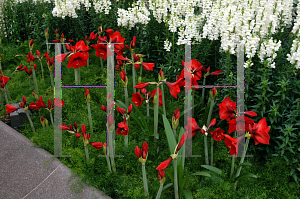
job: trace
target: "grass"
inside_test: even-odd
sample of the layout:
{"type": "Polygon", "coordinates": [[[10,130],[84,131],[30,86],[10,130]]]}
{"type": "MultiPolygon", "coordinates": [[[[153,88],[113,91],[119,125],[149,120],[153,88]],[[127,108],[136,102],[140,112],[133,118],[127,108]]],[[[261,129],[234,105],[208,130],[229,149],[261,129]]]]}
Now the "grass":
{"type": "MultiPolygon", "coordinates": [[[[128,149],[124,148],[124,136],[115,135],[115,154],[123,157],[115,157],[117,174],[108,172],[105,158],[97,155],[104,155],[102,148],[97,150],[88,145],[90,161],[86,162],[82,137],[78,138],[66,131],[62,131],[62,155],[71,155],[71,157],[60,157],[59,160],[69,167],[73,173],[79,175],[85,183],[93,186],[113,198],[144,198],[144,192],[142,182],[142,167],[134,153],[135,146],[141,147],[144,140],[148,143],[149,149],[146,167],[150,198],[155,198],[159,185],[156,167],[170,156],[162,119],[159,119],[159,130],[160,138],[157,143],[157,148],[153,146],[153,129],[148,132],[143,131],[131,118],[129,126],[129,142],[128,149]]],[[[191,190],[194,198],[256,198],[260,199],[267,198],[299,198],[300,188],[289,175],[290,170],[284,161],[278,157],[263,156],[260,151],[255,151],[255,146],[253,140],[251,140],[248,154],[253,154],[254,158],[245,158],[254,166],[242,168],[242,173],[251,172],[259,177],[255,179],[246,179],[239,182],[237,191],[233,191],[233,182],[228,178],[230,170],[231,159],[228,155],[229,150],[223,142],[215,142],[214,155],[214,164],[225,173],[224,179],[212,174],[211,178],[192,176],[185,182],[184,189],[191,190]]],[[[10,75],[18,65],[23,64],[27,66],[26,57],[22,56],[13,58],[17,53],[25,55],[29,44],[25,42],[22,46],[5,48],[2,57],[4,75],[9,76],[8,88],[13,99],[12,103],[21,102],[23,94],[27,99],[28,103],[37,102],[31,94],[35,87],[30,87],[27,75],[24,70],[10,75]]],[[[62,112],[62,123],[68,125],[77,122],[79,128],[84,123],[89,133],[89,126],[86,102],[84,96],[84,88],[62,89],[62,98],[65,102],[62,112]]],[[[26,123],[19,131],[39,147],[43,148],[52,154],[54,153],[54,144],[53,127],[48,127],[44,132],[39,120],[42,115],[50,122],[49,113],[46,109],[32,111],[32,119],[37,132],[33,135],[30,125],[26,123]]],[[[99,107],[106,104],[106,89],[90,88],[91,104],[94,132],[90,137],[90,141],[104,143],[106,139],[105,127],[106,123],[106,115],[99,107]]],[[[81,68],[81,84],[90,85],[105,85],[106,68],[100,68],[100,62],[93,50],[90,54],[90,66],[81,68]]],[[[186,176],[198,171],[206,171],[200,165],[204,164],[203,136],[199,131],[193,139],[193,154],[203,156],[199,158],[193,157],[186,158],[184,174],[186,176]]],[[[38,80],[39,91],[38,95],[42,96],[46,104],[48,99],[53,100],[48,69],[44,58],[43,62],[45,79],[41,80],[40,64],[36,61],[38,68],[36,76],[38,80]]],[[[180,108],[182,116],[184,94],[180,93],[178,99],[171,98],[167,87],[165,87],[167,117],[170,121],[176,107],[180,108]]],[[[73,68],[66,68],[67,60],[63,64],[63,78],[62,83],[66,85],[74,85],[74,75],[73,68]]],[[[119,81],[119,72],[115,72],[115,100],[124,101],[123,87],[119,81]]],[[[217,118],[217,125],[226,131],[227,126],[225,121],[220,122],[217,109],[215,106],[213,116],[217,118]]],[[[161,198],[171,198],[175,197],[172,186],[162,192],[161,198]]],[[[146,71],[143,81],[156,81],[157,75],[146,71]]],[[[130,99],[132,92],[132,85],[131,70],[128,66],[127,71],[129,82],[128,88],[130,99]]],[[[45,46],[36,42],[33,53],[38,49],[45,49],[45,46]]],[[[116,124],[122,120],[120,115],[115,111],[116,124]]],[[[0,107],[0,116],[6,116],[5,108],[0,107]]],[[[170,177],[166,174],[166,185],[171,182],[170,177]]],[[[216,100],[216,107],[222,99],[220,95],[216,100]]],[[[142,113],[146,112],[144,103],[140,109],[142,113]]],[[[181,117],[179,127],[184,126],[183,117],[181,117]]],[[[150,114],[153,114],[152,104],[150,101],[150,114]]],[[[198,110],[196,116],[198,121],[201,116],[198,110]]],[[[73,189],[78,191],[77,184],[73,189]]],[[[240,161],[237,157],[236,165],[240,161]]],[[[153,121],[149,121],[151,127],[153,121]]],[[[160,115],[163,109],[160,108],[160,115]]],[[[137,114],[133,109],[133,114],[137,114]]],[[[172,163],[168,168],[172,168],[172,163]]]]}

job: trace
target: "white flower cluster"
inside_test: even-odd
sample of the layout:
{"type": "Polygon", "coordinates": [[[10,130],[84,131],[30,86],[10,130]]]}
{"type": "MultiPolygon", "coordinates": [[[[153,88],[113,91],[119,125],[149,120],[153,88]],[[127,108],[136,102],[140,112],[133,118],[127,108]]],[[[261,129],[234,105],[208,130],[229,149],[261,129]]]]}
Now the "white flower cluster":
{"type": "Polygon", "coordinates": [[[259,57],[261,62],[263,63],[265,59],[268,61],[268,65],[272,67],[273,68],[275,68],[275,61],[273,64],[273,62],[277,55],[276,51],[278,51],[281,45],[281,41],[279,40],[277,44],[275,39],[274,42],[272,38],[270,39],[263,41],[260,47],[260,49],[258,53],[258,57],[259,57]]]}
{"type": "Polygon", "coordinates": [[[94,6],[96,13],[102,13],[104,9],[104,12],[106,15],[110,13],[109,12],[111,8],[111,1],[109,0],[98,0],[94,2],[94,6]]]}
{"type": "MultiPolygon", "coordinates": [[[[54,0],[33,0],[33,4],[34,2],[36,5],[37,2],[44,3],[53,3],[54,0]]],[[[16,0],[13,2],[17,3],[21,3],[28,2],[28,0],[16,0]]]]}
{"type": "Polygon", "coordinates": [[[299,38],[294,40],[293,41],[293,42],[290,54],[287,54],[287,59],[291,64],[295,64],[296,69],[300,69],[300,50],[299,46],[300,40],[299,38]]]}
{"type": "Polygon", "coordinates": [[[137,5],[133,4],[133,8],[129,8],[128,11],[124,9],[118,8],[118,16],[119,18],[117,20],[118,26],[127,27],[128,27],[129,30],[134,27],[137,23],[140,23],[146,25],[150,20],[149,16],[150,14],[150,13],[145,6],[145,4],[143,1],[139,0],[136,4],[137,5]]]}
{"type": "Polygon", "coordinates": [[[171,47],[172,47],[172,44],[169,40],[168,42],[168,38],[165,42],[164,40],[164,48],[166,51],[170,51],[171,47]]]}
{"type": "MultiPolygon", "coordinates": [[[[89,0],[67,0],[63,1],[59,0],[55,0],[55,6],[52,12],[53,16],[55,16],[63,18],[64,20],[65,16],[68,16],[73,18],[77,18],[79,16],[76,14],[76,10],[80,9],[80,5],[82,4],[86,8],[87,12],[91,6],[91,4],[89,0]]],[[[95,9],[97,13],[105,11],[105,14],[108,14],[110,9],[111,3],[109,0],[94,0],[95,9]]]]}
{"type": "Polygon", "coordinates": [[[246,68],[250,67],[254,65],[252,62],[252,59],[248,59],[244,64],[244,68],[246,68]]]}

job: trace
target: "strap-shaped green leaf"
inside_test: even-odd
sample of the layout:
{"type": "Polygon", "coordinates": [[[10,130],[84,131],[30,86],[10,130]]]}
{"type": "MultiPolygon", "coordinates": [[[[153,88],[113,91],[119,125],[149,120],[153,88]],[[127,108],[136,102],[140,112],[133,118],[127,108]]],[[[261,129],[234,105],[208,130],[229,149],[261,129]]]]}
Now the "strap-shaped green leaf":
{"type": "Polygon", "coordinates": [[[190,190],[182,190],[183,193],[186,199],[192,199],[193,198],[192,193],[190,190]]]}
{"type": "Polygon", "coordinates": [[[245,173],[241,175],[234,180],[236,181],[246,178],[252,177],[253,178],[257,178],[257,176],[251,173],[245,173]]]}
{"type": "Polygon", "coordinates": [[[220,175],[222,174],[222,170],[219,169],[215,167],[208,165],[201,165],[201,167],[205,168],[220,175]]]}
{"type": "Polygon", "coordinates": [[[168,184],[163,187],[163,191],[172,186],[173,186],[173,183],[170,183],[168,184]]]}
{"type": "Polygon", "coordinates": [[[211,177],[211,175],[207,172],[202,172],[198,171],[200,172],[196,172],[191,175],[198,175],[202,176],[211,177]]]}
{"type": "Polygon", "coordinates": [[[162,115],[164,124],[165,131],[167,138],[170,151],[170,154],[173,154],[176,146],[177,145],[176,142],[172,129],[168,120],[167,119],[165,115],[162,115]]]}

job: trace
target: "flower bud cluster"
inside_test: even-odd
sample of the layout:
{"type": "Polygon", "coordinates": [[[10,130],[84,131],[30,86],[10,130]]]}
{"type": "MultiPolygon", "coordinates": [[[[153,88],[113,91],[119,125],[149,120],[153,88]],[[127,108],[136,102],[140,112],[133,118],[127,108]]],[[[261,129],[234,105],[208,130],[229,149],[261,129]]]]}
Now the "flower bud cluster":
{"type": "Polygon", "coordinates": [[[273,39],[272,37],[271,39],[263,41],[260,47],[260,49],[258,53],[258,57],[259,57],[262,63],[263,63],[266,58],[268,62],[268,66],[272,66],[270,67],[275,68],[275,63],[273,63],[273,62],[277,55],[276,51],[278,51],[281,45],[281,41],[279,40],[277,43],[276,39],[274,42],[273,39]]]}
{"type": "Polygon", "coordinates": [[[167,39],[168,40],[164,41],[164,48],[166,51],[170,51],[171,47],[172,47],[172,43],[167,39]]]}
{"type": "Polygon", "coordinates": [[[300,69],[300,50],[299,46],[300,40],[298,39],[294,39],[296,40],[293,40],[292,48],[291,49],[290,54],[287,54],[287,59],[291,64],[295,64],[296,69],[300,69]]]}

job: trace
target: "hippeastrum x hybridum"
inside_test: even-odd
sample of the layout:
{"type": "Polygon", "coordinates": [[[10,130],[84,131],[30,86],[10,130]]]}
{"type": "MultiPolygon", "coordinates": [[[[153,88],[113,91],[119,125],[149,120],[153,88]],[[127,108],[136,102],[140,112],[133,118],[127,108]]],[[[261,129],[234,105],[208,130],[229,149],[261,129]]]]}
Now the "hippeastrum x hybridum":
{"type": "Polygon", "coordinates": [[[30,63],[31,66],[35,65],[34,64],[34,60],[39,58],[33,56],[31,52],[29,52],[27,56],[26,54],[27,58],[27,62],[30,63]]]}
{"type": "Polygon", "coordinates": [[[31,51],[32,51],[33,46],[34,44],[34,40],[32,38],[29,43],[30,52],[31,51]]]}
{"type": "Polygon", "coordinates": [[[49,38],[49,34],[47,29],[46,28],[45,35],[46,40],[50,39],[49,38]]]}
{"type": "Polygon", "coordinates": [[[133,50],[135,46],[136,40],[136,36],[134,36],[133,39],[130,44],[130,48],[128,45],[125,45],[126,48],[130,50],[130,52],[133,52],[133,50]]]}
{"type": "Polygon", "coordinates": [[[231,101],[229,97],[226,97],[223,101],[223,102],[219,104],[219,113],[220,119],[225,119],[226,121],[230,121],[232,117],[236,117],[236,102],[231,101]]]}
{"type": "Polygon", "coordinates": [[[206,135],[207,136],[209,131],[208,131],[210,127],[215,125],[216,123],[216,118],[213,118],[207,128],[204,124],[201,130],[201,133],[206,135]]]}
{"type": "Polygon", "coordinates": [[[81,128],[81,131],[83,136],[84,142],[84,146],[87,146],[89,143],[90,134],[88,133],[86,133],[86,126],[83,124],[81,128]]]}
{"type": "Polygon", "coordinates": [[[217,92],[216,88],[213,87],[210,91],[209,93],[210,97],[214,100],[216,97],[218,93],[217,92]]]}
{"type": "Polygon", "coordinates": [[[100,142],[90,142],[88,143],[94,147],[94,148],[98,150],[99,149],[104,145],[100,142]]]}
{"type": "Polygon", "coordinates": [[[89,91],[86,87],[85,89],[85,97],[87,102],[90,102],[91,98],[89,92],[89,91]]]}
{"type": "Polygon", "coordinates": [[[20,71],[24,70],[24,65],[22,64],[16,68],[15,71],[20,71]]]}
{"type": "Polygon", "coordinates": [[[131,100],[136,106],[140,107],[141,106],[143,101],[145,101],[145,99],[141,97],[141,94],[137,92],[138,93],[133,93],[132,95],[132,99],[131,100]]]}
{"type": "Polygon", "coordinates": [[[79,132],[78,134],[77,124],[75,121],[74,124],[75,130],[72,125],[66,126],[68,125],[62,124],[64,125],[59,125],[58,127],[63,130],[66,130],[70,133],[75,134],[76,137],[80,137],[81,136],[79,132]]]}
{"type": "Polygon", "coordinates": [[[179,121],[180,113],[179,109],[176,109],[172,118],[172,127],[175,131],[177,127],[179,125],[179,121]]]}
{"type": "Polygon", "coordinates": [[[229,121],[229,128],[228,132],[229,134],[235,131],[236,131],[241,134],[245,132],[241,132],[240,129],[242,129],[243,124],[244,126],[244,131],[248,131],[249,133],[249,129],[252,124],[253,126],[254,121],[243,115],[241,115],[236,118],[229,121]]]}
{"type": "Polygon", "coordinates": [[[46,55],[46,58],[49,71],[52,72],[54,67],[54,60],[53,56],[50,60],[49,53],[46,54],[46,52],[44,56],[46,55]]]}
{"type": "Polygon", "coordinates": [[[43,121],[45,121],[43,116],[42,115],[40,120],[43,127],[45,126],[45,122],[43,121]]]}
{"type": "Polygon", "coordinates": [[[198,131],[202,129],[197,125],[197,124],[194,118],[188,117],[187,119],[188,123],[185,127],[185,129],[187,132],[189,128],[190,129],[192,130],[192,135],[189,131],[188,135],[188,138],[191,139],[197,132],[198,131]]]}
{"type": "Polygon", "coordinates": [[[124,120],[122,122],[118,123],[117,135],[124,135],[122,136],[128,135],[129,131],[129,127],[127,125],[125,117],[124,120]]]}
{"type": "Polygon", "coordinates": [[[39,100],[37,100],[36,105],[36,106],[38,109],[42,107],[44,108],[48,108],[47,107],[44,102],[42,97],[41,95],[39,100]]]}
{"type": "Polygon", "coordinates": [[[192,59],[190,62],[186,63],[182,60],[181,62],[184,67],[185,68],[181,71],[181,75],[179,75],[183,78],[185,77],[185,73],[190,77],[192,81],[192,85],[198,85],[197,82],[197,81],[201,79],[202,75],[202,73],[201,71],[203,66],[202,65],[202,64],[195,59],[192,59]]]}
{"type": "Polygon", "coordinates": [[[149,85],[151,84],[148,82],[144,83],[139,83],[135,86],[133,87],[137,89],[142,89],[148,86],[149,85]]]}
{"type": "Polygon", "coordinates": [[[32,67],[29,71],[27,68],[27,66],[24,66],[24,69],[28,76],[30,78],[32,74],[32,67]]]}
{"type": "Polygon", "coordinates": [[[19,109],[21,107],[15,107],[11,105],[8,104],[4,106],[8,107],[6,109],[7,114],[9,114],[19,109]]]}
{"type": "Polygon", "coordinates": [[[156,169],[157,170],[163,170],[167,168],[168,166],[172,161],[172,157],[169,158],[165,161],[160,164],[156,169]]]}
{"type": "Polygon", "coordinates": [[[231,155],[235,154],[235,158],[236,156],[238,151],[237,148],[239,143],[243,138],[243,136],[241,136],[237,138],[233,138],[226,134],[224,134],[225,139],[225,143],[226,147],[227,147],[231,150],[229,151],[230,155],[231,155]]]}
{"type": "Polygon", "coordinates": [[[97,39],[97,34],[99,33],[94,34],[96,33],[92,32],[91,31],[90,36],[88,40],[86,35],[85,38],[85,42],[87,46],[88,46],[91,40],[93,40],[97,39]]]}
{"type": "Polygon", "coordinates": [[[267,126],[267,123],[265,118],[263,118],[257,123],[252,124],[254,125],[250,125],[249,132],[254,140],[256,145],[260,143],[265,144],[269,144],[270,137],[268,133],[271,128],[267,126]]]}
{"type": "Polygon", "coordinates": [[[126,73],[123,69],[120,74],[121,80],[121,82],[124,88],[126,88],[128,83],[128,79],[127,78],[126,73]]]}
{"type": "Polygon", "coordinates": [[[224,71],[220,71],[220,70],[210,73],[210,68],[209,66],[206,70],[203,66],[202,71],[203,75],[204,73],[204,78],[205,78],[210,75],[219,75],[224,71]]]}
{"type": "Polygon", "coordinates": [[[0,90],[6,91],[5,90],[5,86],[9,80],[9,78],[5,76],[0,76],[0,81],[1,85],[0,86],[0,90]]]}
{"type": "Polygon", "coordinates": [[[220,141],[224,139],[225,137],[223,133],[224,133],[224,129],[223,131],[219,126],[217,129],[213,131],[209,131],[209,132],[212,136],[215,141],[220,141]]]}
{"type": "Polygon", "coordinates": [[[175,81],[177,82],[172,83],[164,81],[161,81],[167,85],[170,91],[170,94],[175,98],[177,98],[177,94],[180,93],[180,87],[182,84],[184,80],[184,79],[180,77],[175,81]]]}
{"type": "Polygon", "coordinates": [[[127,111],[124,109],[119,107],[118,105],[117,110],[121,115],[122,115],[124,119],[128,120],[129,118],[129,116],[131,112],[133,107],[131,103],[128,108],[127,115],[125,112],[127,111]]]}
{"type": "Polygon", "coordinates": [[[163,185],[166,179],[165,176],[165,172],[162,170],[158,170],[158,177],[161,185],[163,185]]]}
{"type": "Polygon", "coordinates": [[[146,142],[144,140],[143,145],[141,150],[138,146],[136,146],[134,151],[135,153],[135,154],[139,160],[142,164],[143,165],[145,165],[147,158],[148,154],[148,150],[149,148],[146,142]]]}
{"type": "Polygon", "coordinates": [[[82,39],[81,41],[77,42],[75,46],[73,46],[66,44],[66,47],[70,52],[59,55],[58,54],[55,58],[58,62],[59,63],[63,62],[66,58],[68,55],[69,59],[69,62],[67,66],[69,68],[73,68],[71,67],[78,68],[87,65],[87,59],[89,58],[89,54],[88,51],[90,50],[88,46],[87,47],[82,39]]]}
{"type": "MultiPolygon", "coordinates": [[[[152,91],[152,98],[151,96],[153,105],[155,104],[153,103],[157,103],[154,101],[158,99],[155,99],[156,94],[157,90],[157,89],[153,90],[152,91]]],[[[159,106],[163,106],[162,97],[162,93],[160,87],[159,89],[159,106]]]]}

